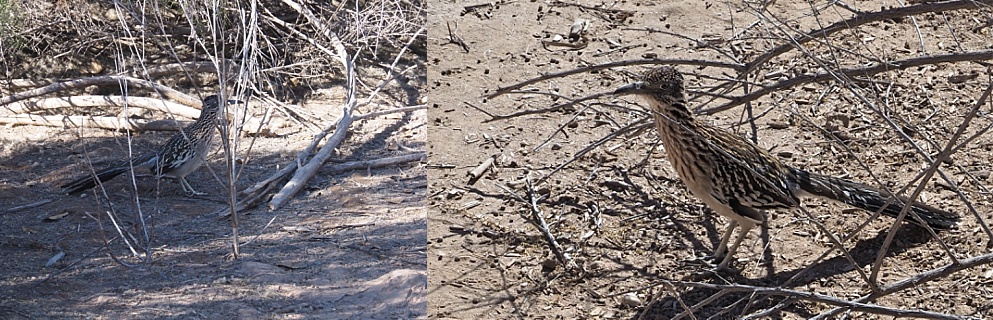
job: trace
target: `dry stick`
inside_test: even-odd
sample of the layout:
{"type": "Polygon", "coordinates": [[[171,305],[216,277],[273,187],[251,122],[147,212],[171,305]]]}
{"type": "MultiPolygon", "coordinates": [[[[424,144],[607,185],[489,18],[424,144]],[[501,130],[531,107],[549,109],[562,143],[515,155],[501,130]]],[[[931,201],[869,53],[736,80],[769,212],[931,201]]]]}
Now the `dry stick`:
{"type": "Polygon", "coordinates": [[[334,133],[330,136],[325,144],[307,164],[300,167],[291,179],[272,199],[269,203],[270,210],[275,210],[279,208],[295,195],[316,173],[318,168],[328,160],[336,147],[343,141],[349,126],[352,122],[352,112],[357,102],[355,95],[356,85],[354,66],[341,40],[308,9],[291,0],[282,1],[303,15],[320,32],[329,37],[337,52],[336,59],[345,67],[347,95],[342,117],[338,122],[334,133]]]}
{"type": "Polygon", "coordinates": [[[536,194],[535,190],[531,181],[530,174],[527,174],[526,181],[528,195],[528,199],[526,200],[518,196],[502,185],[497,185],[511,196],[519,200],[528,204],[533,219],[532,223],[536,226],[543,235],[553,253],[555,254],[560,263],[564,265],[566,270],[573,270],[579,267],[572,259],[568,253],[562,250],[555,237],[551,232],[545,220],[541,211],[538,207],[539,198],[536,194]]]}
{"type": "MultiPolygon", "coordinates": [[[[738,284],[716,284],[671,280],[662,280],[668,284],[715,290],[725,290],[735,292],[747,292],[752,294],[776,296],[780,296],[826,304],[840,306],[845,309],[849,309],[878,314],[901,317],[912,317],[938,319],[964,319],[960,316],[917,310],[909,310],[876,305],[868,304],[862,301],[850,301],[831,296],[820,294],[773,287],[762,287],[738,284]]],[[[989,260],[993,262],[993,255],[991,255],[989,260]]]]}
{"type": "MultiPolygon", "coordinates": [[[[298,153],[297,158],[285,165],[278,171],[274,173],[264,180],[257,183],[251,187],[245,189],[240,192],[243,196],[238,206],[239,210],[243,210],[251,207],[264,195],[274,188],[275,184],[286,178],[295,171],[299,164],[303,163],[313,152],[326,135],[328,131],[336,127],[333,126],[327,130],[320,132],[305,149],[298,153]]],[[[425,104],[417,106],[406,107],[368,113],[354,116],[352,120],[360,120],[391,113],[402,112],[408,112],[427,108],[425,104]]]]}
{"type": "MultiPolygon", "coordinates": [[[[305,16],[309,22],[330,39],[338,54],[333,53],[318,44],[308,37],[307,39],[330,54],[336,56],[346,69],[347,94],[346,105],[344,109],[343,116],[335,126],[336,130],[328,141],[306,166],[295,172],[294,177],[273,198],[270,202],[270,209],[275,210],[287,201],[302,188],[306,181],[313,177],[320,165],[327,161],[331,153],[344,138],[347,128],[354,119],[351,114],[356,105],[355,90],[355,80],[354,67],[340,39],[315,16],[306,8],[291,0],[284,0],[285,3],[305,16]]],[[[319,136],[321,140],[326,133],[322,132],[319,136]]],[[[402,55],[406,47],[400,51],[402,55]]]]}
{"type": "MultiPolygon", "coordinates": [[[[885,113],[881,111],[864,96],[849,86],[845,87],[861,100],[890,125],[895,132],[916,149],[921,156],[933,164],[929,154],[926,152],[915,142],[890,118],[885,113]]],[[[819,64],[830,73],[830,68],[824,63],[801,46],[797,39],[793,38],[788,38],[794,45],[799,50],[819,64]]],[[[941,240],[931,228],[927,228],[928,232],[935,238],[938,239],[940,245],[951,257],[954,261],[955,258],[948,245],[941,240]]],[[[970,208],[971,212],[979,218],[977,212],[969,201],[967,196],[959,189],[953,190],[966,204],[970,208]]],[[[993,243],[993,235],[986,224],[980,217],[979,222],[991,239],[993,243]]],[[[950,185],[956,184],[942,171],[938,170],[938,174],[950,185]]],[[[846,77],[837,76],[832,74],[839,82],[846,83],[849,79],[846,77]]],[[[911,186],[906,184],[897,194],[902,194],[911,186]]],[[[928,173],[924,171],[911,181],[916,181],[916,180],[928,173]]],[[[780,25],[789,25],[781,22],[777,27],[780,25]]],[[[902,218],[897,220],[897,225],[901,221],[902,218]]],[[[930,143],[934,143],[930,139],[926,139],[930,143]]],[[[917,187],[922,188],[923,184],[917,187]]],[[[909,206],[910,201],[906,203],[909,206]]],[[[879,214],[878,211],[874,217],[879,214]]],[[[884,246],[888,247],[888,243],[884,246]]]]}
{"type": "Polygon", "coordinates": [[[0,124],[13,124],[43,126],[54,127],[84,127],[114,130],[145,131],[175,131],[193,122],[191,121],[161,120],[123,119],[118,117],[69,116],[46,116],[24,115],[15,115],[11,116],[0,116],[0,124]]]}
{"type": "Polygon", "coordinates": [[[867,76],[895,70],[901,70],[917,66],[951,62],[989,60],[993,59],[993,50],[971,52],[929,56],[887,62],[864,68],[841,69],[830,73],[821,73],[810,75],[802,75],[778,82],[772,85],[763,87],[749,94],[730,98],[727,103],[711,108],[700,110],[695,113],[708,115],[717,113],[757,99],[770,93],[794,87],[808,83],[825,81],[835,79],[835,75],[841,74],[849,77],[860,76],[867,76]]]}
{"type": "Polygon", "coordinates": [[[568,160],[553,168],[554,169],[537,180],[539,184],[543,182],[554,174],[567,166],[573,162],[577,161],[586,154],[594,150],[608,141],[625,134],[629,132],[639,131],[643,128],[648,127],[653,125],[653,123],[647,121],[647,118],[642,118],[624,127],[618,129],[588,146],[577,152],[568,160]]]}
{"type": "Polygon", "coordinates": [[[494,163],[496,155],[494,155],[489,157],[474,169],[468,172],[469,180],[469,185],[474,184],[494,163]]]}
{"type": "Polygon", "coordinates": [[[550,107],[538,109],[533,109],[521,111],[503,115],[493,115],[467,102],[464,103],[486,114],[492,118],[483,121],[482,123],[486,123],[534,114],[540,114],[560,110],[574,105],[581,104],[586,101],[598,99],[607,96],[612,96],[613,92],[607,92],[597,93],[576,99],[574,99],[555,94],[542,92],[524,92],[515,91],[507,93],[537,94],[550,95],[570,101],[565,103],[554,105],[550,107]]]}
{"type": "Polygon", "coordinates": [[[879,292],[879,287],[875,282],[871,281],[869,277],[854,259],[849,251],[844,246],[843,242],[818,219],[802,206],[797,206],[798,211],[799,210],[823,232],[828,236],[830,240],[843,255],[846,260],[852,265],[854,270],[856,270],[859,275],[870,287],[873,292],[879,292]]]}
{"type": "Polygon", "coordinates": [[[43,95],[70,89],[79,89],[94,85],[118,85],[122,82],[138,87],[154,90],[171,99],[186,105],[200,105],[200,100],[168,87],[149,81],[127,76],[97,76],[56,83],[43,87],[26,91],[8,96],[0,98],[0,106],[37,96],[43,95]]]}
{"type": "Polygon", "coordinates": [[[549,73],[542,76],[523,81],[506,87],[498,88],[495,92],[485,96],[488,100],[496,97],[532,84],[550,79],[568,76],[570,75],[606,69],[623,66],[635,65],[658,64],[672,64],[706,66],[726,68],[737,70],[744,68],[744,65],[723,62],[693,59],[641,59],[637,60],[627,60],[588,66],[559,72],[549,73]]]}
{"type": "MultiPolygon", "coordinates": [[[[160,65],[149,68],[138,70],[132,70],[127,74],[134,77],[149,78],[157,78],[182,73],[217,73],[218,69],[213,61],[203,61],[201,62],[183,62],[160,65]]],[[[235,69],[236,63],[230,59],[217,61],[230,69],[235,69]]]]}
{"type": "Polygon", "coordinates": [[[427,160],[425,152],[416,152],[410,154],[364,161],[357,161],[344,163],[331,166],[327,169],[332,173],[338,173],[351,170],[362,169],[368,169],[384,167],[405,163],[417,161],[423,162],[427,160]]]}
{"type": "MultiPolygon", "coordinates": [[[[883,287],[879,293],[873,293],[853,301],[855,303],[864,303],[869,302],[881,297],[934,280],[947,276],[959,271],[973,268],[982,265],[993,264],[993,254],[986,254],[961,260],[958,264],[950,264],[917,274],[883,287]]],[[[847,308],[843,306],[822,313],[810,319],[824,319],[832,317],[847,308]]]]}
{"type": "MultiPolygon", "coordinates": [[[[947,11],[966,9],[975,9],[980,8],[979,4],[993,5],[993,0],[959,0],[957,1],[950,1],[927,3],[913,6],[897,8],[870,13],[860,14],[850,19],[837,22],[827,27],[809,32],[799,39],[797,39],[798,43],[802,44],[817,38],[827,36],[840,31],[848,30],[861,25],[873,22],[930,12],[947,11]]],[[[795,48],[792,43],[788,43],[775,48],[746,64],[744,69],[744,73],[750,72],[757,69],[763,64],[778,56],[795,48]]]]}
{"type": "Polygon", "coordinates": [[[386,74],[381,82],[369,95],[364,102],[360,103],[356,107],[361,107],[370,104],[373,99],[377,96],[380,91],[392,81],[393,77],[393,66],[396,66],[403,54],[413,43],[420,35],[421,33],[425,31],[425,27],[421,26],[402,48],[400,52],[395,57],[386,74]]]}
{"type": "MultiPolygon", "coordinates": [[[[949,139],[940,153],[935,157],[934,161],[926,171],[922,181],[929,181],[936,171],[942,162],[950,156],[957,140],[961,137],[971,122],[976,116],[981,106],[983,106],[993,90],[993,76],[989,76],[990,82],[987,88],[966,115],[957,129],[949,139]]],[[[878,254],[874,265],[871,272],[871,280],[875,280],[881,267],[882,261],[885,256],[886,250],[880,250],[878,254]]],[[[884,242],[882,248],[888,248],[894,237],[898,226],[894,225],[890,229],[884,242]]],[[[920,184],[914,191],[909,199],[916,199],[923,189],[924,184],[920,184]]],[[[906,205],[901,211],[896,220],[901,221],[910,209],[910,205],[906,205]]],[[[959,262],[949,250],[949,256],[954,263],[959,262]]],[[[981,220],[981,217],[976,213],[977,219],[981,220]]]]}
{"type": "MultiPolygon", "coordinates": [[[[198,73],[211,73],[216,72],[216,68],[212,62],[180,62],[156,66],[139,71],[134,69],[126,74],[129,76],[139,78],[157,78],[185,72],[198,73]]],[[[42,79],[14,79],[4,82],[9,88],[14,89],[35,88],[50,85],[54,83],[69,81],[70,80],[42,79]]]]}
{"type": "Polygon", "coordinates": [[[29,113],[35,111],[71,107],[106,107],[110,106],[119,107],[134,107],[167,113],[174,114],[193,119],[198,118],[200,114],[200,110],[187,106],[176,103],[155,98],[112,96],[71,96],[69,97],[47,98],[31,101],[22,101],[14,102],[5,106],[5,109],[14,113],[29,113]]]}
{"type": "Polygon", "coordinates": [[[1,212],[6,213],[12,213],[21,210],[33,208],[38,207],[51,202],[55,200],[49,199],[43,199],[45,200],[40,200],[33,203],[18,206],[9,208],[1,212]]]}
{"type": "MultiPolygon", "coordinates": [[[[333,174],[356,169],[370,169],[396,165],[416,161],[426,161],[426,155],[423,151],[405,155],[365,161],[348,162],[332,166],[327,169],[329,173],[333,174]]],[[[277,185],[274,182],[280,181],[287,176],[292,169],[288,170],[284,168],[264,181],[258,183],[248,190],[241,192],[247,194],[241,198],[236,207],[237,211],[247,210],[254,207],[260,198],[277,185]]],[[[222,216],[228,216],[231,212],[225,209],[218,212],[222,216]]]]}
{"type": "MultiPolygon", "coordinates": [[[[684,307],[684,311],[675,316],[670,320],[677,320],[687,316],[693,316],[693,312],[694,312],[724,296],[733,291],[725,289],[720,291],[719,292],[708,297],[688,308],[684,307]]],[[[665,287],[670,287],[669,285],[665,287]]],[[[679,300],[682,301],[682,299],[679,300]]]]}
{"type": "Polygon", "coordinates": [[[427,108],[427,105],[417,105],[413,106],[410,106],[377,111],[353,116],[353,120],[361,120],[371,118],[382,115],[401,112],[410,112],[427,108]]]}

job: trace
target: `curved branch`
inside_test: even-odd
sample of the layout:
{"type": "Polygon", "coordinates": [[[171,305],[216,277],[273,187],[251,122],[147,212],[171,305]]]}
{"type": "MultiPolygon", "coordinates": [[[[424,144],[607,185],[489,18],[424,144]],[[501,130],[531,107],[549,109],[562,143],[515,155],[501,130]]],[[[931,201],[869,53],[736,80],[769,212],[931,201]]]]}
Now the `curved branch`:
{"type": "Polygon", "coordinates": [[[743,74],[756,70],[761,65],[775,57],[789,51],[799,44],[803,44],[816,38],[824,38],[836,32],[853,28],[867,23],[930,12],[937,12],[980,8],[980,4],[993,5],[993,0],[958,0],[928,3],[911,6],[891,9],[857,15],[853,18],[837,22],[824,28],[812,31],[796,39],[796,43],[787,43],[775,48],[746,64],[743,74]]]}
{"type": "Polygon", "coordinates": [[[18,93],[4,97],[0,97],[0,105],[4,105],[34,97],[70,89],[80,89],[92,85],[106,85],[111,84],[118,85],[121,81],[134,86],[150,89],[183,104],[192,106],[202,104],[199,99],[192,97],[174,89],[149,81],[127,76],[97,76],[56,83],[39,88],[18,93]]]}
{"type": "MultiPolygon", "coordinates": [[[[923,65],[951,62],[989,60],[993,59],[993,50],[980,51],[931,56],[914,58],[883,63],[864,68],[846,69],[838,70],[837,73],[850,77],[857,76],[868,76],[889,71],[900,70],[923,65]]],[[[812,75],[802,75],[778,82],[770,86],[763,87],[746,95],[731,98],[729,102],[713,108],[699,110],[695,113],[708,115],[727,110],[731,108],[757,99],[772,92],[781,90],[812,82],[819,82],[834,79],[835,75],[831,73],[821,73],[812,75]]]]}
{"type": "MultiPolygon", "coordinates": [[[[983,265],[993,264],[993,254],[984,254],[986,255],[977,256],[962,260],[957,264],[950,264],[914,275],[886,286],[882,287],[880,292],[867,295],[854,301],[858,303],[863,303],[875,300],[877,298],[931,281],[940,278],[945,277],[959,271],[969,269],[983,265]]],[[[840,307],[822,313],[811,319],[820,319],[829,318],[846,309],[840,307]]]]}
{"type": "Polygon", "coordinates": [[[10,116],[0,116],[0,124],[34,125],[37,126],[60,127],[84,127],[114,130],[143,131],[176,131],[192,123],[192,121],[158,120],[127,119],[112,117],[72,116],[48,116],[26,115],[14,115],[10,116]]]}
{"type": "Polygon", "coordinates": [[[689,65],[706,66],[726,68],[737,70],[743,70],[744,65],[738,64],[714,61],[693,59],[641,59],[637,60],[626,60],[588,66],[559,72],[547,73],[541,76],[520,82],[519,83],[497,89],[494,93],[484,96],[485,98],[490,99],[538,82],[544,81],[549,79],[568,76],[570,75],[630,65],[661,64],[668,64],[689,65]]]}
{"type": "Polygon", "coordinates": [[[16,114],[23,113],[29,113],[35,111],[71,107],[106,107],[111,106],[120,107],[127,106],[163,112],[172,115],[178,115],[193,119],[199,118],[200,111],[196,109],[176,103],[155,98],[135,97],[109,96],[72,96],[68,97],[46,98],[33,101],[16,101],[2,108],[16,114]]]}

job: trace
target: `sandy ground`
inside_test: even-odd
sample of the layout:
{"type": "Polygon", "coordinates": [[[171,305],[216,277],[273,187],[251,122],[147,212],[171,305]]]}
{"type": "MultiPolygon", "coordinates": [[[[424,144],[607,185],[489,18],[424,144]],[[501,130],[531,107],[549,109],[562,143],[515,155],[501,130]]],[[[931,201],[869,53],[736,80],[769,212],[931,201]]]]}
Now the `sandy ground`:
{"type": "MultiPolygon", "coordinates": [[[[104,130],[29,126],[0,127],[0,205],[5,222],[0,228],[3,277],[0,281],[0,319],[76,318],[129,319],[173,318],[246,319],[409,319],[426,317],[426,170],[417,162],[382,168],[332,172],[322,169],[288,205],[273,212],[261,207],[239,215],[240,257],[233,259],[231,247],[232,219],[219,214],[227,209],[225,187],[214,175],[224,177],[225,165],[219,149],[215,148],[204,166],[186,178],[206,196],[187,197],[176,181],[137,176],[137,198],[128,179],[120,177],[106,184],[109,201],[97,201],[91,192],[78,197],[61,194],[58,187],[86,170],[86,150],[97,169],[127,152],[125,135],[104,130]],[[139,217],[146,220],[148,240],[137,239],[150,251],[133,255],[108,217],[113,216],[126,233],[140,235],[139,217]],[[43,205],[22,209],[13,208],[46,200],[43,205]]],[[[426,111],[395,113],[356,122],[330,164],[379,159],[425,149],[426,111]]],[[[278,113],[265,136],[243,138],[239,151],[243,170],[237,184],[240,190],[260,181],[287,164],[309,143],[316,131],[303,129],[278,113]]],[[[323,127],[340,117],[344,89],[330,87],[316,90],[299,110],[315,116],[316,124],[323,127]]],[[[132,139],[136,154],[154,149],[174,133],[137,133],[132,139]]],[[[384,93],[404,98],[395,81],[384,93]]],[[[402,85],[415,89],[423,84],[423,76],[402,85]]],[[[261,104],[250,103],[251,114],[264,114],[261,104]]],[[[358,110],[363,113],[384,109],[374,104],[358,110]]],[[[363,70],[372,80],[376,70],[363,70]]],[[[65,110],[86,114],[92,110],[65,110]]]]}
{"type": "MultiPolygon", "coordinates": [[[[689,59],[675,65],[685,74],[693,108],[713,108],[728,101],[710,95],[742,95],[740,88],[728,93],[714,88],[738,74],[729,68],[699,66],[691,61],[746,62],[780,43],[767,40],[781,38],[781,28],[810,31],[853,16],[843,8],[817,2],[817,15],[806,1],[776,1],[761,20],[740,2],[634,1],[607,4],[596,2],[499,1],[492,3],[431,2],[429,6],[429,89],[433,98],[429,110],[428,222],[429,317],[443,319],[566,319],[669,318],[693,305],[696,318],[733,318],[760,313],[773,318],[808,318],[832,308],[830,304],[675,284],[669,281],[690,281],[699,284],[781,288],[851,300],[872,293],[872,289],[814,220],[839,237],[853,235],[844,245],[857,267],[868,274],[894,220],[884,217],[853,233],[869,214],[813,199],[803,204],[810,217],[797,210],[769,212],[769,229],[751,232],[732,263],[739,273],[715,276],[693,260],[712,253],[726,224],[688,193],[668,163],[653,128],[623,132],[646,117],[637,98],[605,96],[564,105],[574,99],[610,92],[654,63],[634,62],[610,68],[551,75],[592,65],[644,59],[689,59]],[[528,179],[553,237],[583,272],[565,269],[534,222],[528,197],[528,179]],[[542,76],[549,76],[503,96],[484,98],[496,90],[542,76]],[[569,29],[579,18],[589,23],[584,35],[570,42],[569,29]],[[466,174],[491,158],[494,164],[477,180],[466,174]],[[579,157],[575,155],[614,133],[620,134],[579,157]],[[532,112],[505,119],[493,116],[532,112]],[[773,18],[788,21],[785,25],[768,23],[773,18]]],[[[934,157],[964,120],[965,114],[989,83],[984,67],[974,63],[936,64],[873,75],[850,91],[833,79],[773,91],[750,103],[750,113],[742,105],[711,115],[700,115],[701,120],[752,139],[790,165],[896,190],[908,185],[928,164],[880,115],[890,118],[928,154],[934,157]],[[883,111],[874,113],[866,100],[883,111]]],[[[992,219],[989,189],[993,141],[988,133],[966,144],[941,168],[956,186],[935,178],[925,184],[921,200],[965,216],[959,228],[938,234],[948,251],[921,228],[900,226],[876,280],[881,287],[950,263],[949,252],[959,259],[990,253],[989,240],[977,218],[992,219]],[[979,214],[975,216],[954,190],[965,195],[979,214]]],[[[901,59],[989,48],[991,28],[967,17],[990,17],[989,9],[923,15],[872,23],[829,36],[830,42],[807,42],[803,47],[833,67],[851,68],[874,64],[870,59],[901,59]]],[[[993,305],[989,299],[990,265],[979,265],[876,299],[874,305],[987,318],[993,305]]],[[[796,49],[771,60],[749,80],[762,85],[823,69],[796,49]]],[[[858,10],[875,11],[891,4],[879,1],[857,4],[858,10]]],[[[965,131],[975,133],[992,122],[984,114],[965,131]]],[[[848,316],[862,319],[867,314],[854,311],[848,316]]]]}

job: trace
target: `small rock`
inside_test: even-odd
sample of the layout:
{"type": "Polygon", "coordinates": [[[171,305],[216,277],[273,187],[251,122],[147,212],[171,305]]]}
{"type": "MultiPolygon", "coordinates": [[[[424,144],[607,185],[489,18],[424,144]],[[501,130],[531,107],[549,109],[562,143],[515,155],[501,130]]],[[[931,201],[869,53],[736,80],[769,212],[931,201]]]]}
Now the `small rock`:
{"type": "Polygon", "coordinates": [[[620,297],[620,302],[622,306],[629,307],[638,307],[642,305],[642,302],[638,296],[634,293],[626,293],[620,297]]]}

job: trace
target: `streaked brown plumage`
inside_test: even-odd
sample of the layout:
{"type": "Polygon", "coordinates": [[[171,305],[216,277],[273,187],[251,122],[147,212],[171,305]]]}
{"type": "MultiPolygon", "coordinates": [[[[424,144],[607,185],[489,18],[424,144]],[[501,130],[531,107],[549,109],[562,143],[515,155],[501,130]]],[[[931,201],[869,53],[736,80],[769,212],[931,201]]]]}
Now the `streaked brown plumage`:
{"type": "MultiPolygon", "coordinates": [[[[656,126],[670,162],[689,190],[715,212],[731,220],[713,257],[722,258],[717,270],[725,270],[740,243],[751,229],[766,219],[762,210],[792,208],[799,206],[799,197],[815,196],[837,201],[871,212],[882,210],[883,214],[896,217],[909,200],[901,198],[893,200],[888,192],[852,181],[818,174],[787,166],[764,150],[735,134],[695,121],[684,96],[682,75],[672,67],[660,67],[646,72],[642,81],[626,85],[616,90],[614,94],[635,94],[645,99],[654,117],[656,126]],[[727,247],[731,234],[739,224],[742,229],[731,246],[727,247]]],[[[907,215],[907,221],[920,225],[928,225],[936,229],[950,229],[960,220],[958,215],[916,202],[912,202],[912,214],[907,215]]]]}
{"type": "MultiPolygon", "coordinates": [[[[148,168],[157,176],[163,176],[179,179],[183,190],[191,194],[200,194],[185,180],[185,176],[199,167],[204,161],[210,149],[215,123],[221,107],[218,95],[212,95],[203,99],[203,106],[199,118],[192,124],[184,128],[172,137],[158,150],[132,159],[125,159],[108,168],[96,172],[95,176],[90,174],[60,186],[67,194],[76,194],[94,187],[99,183],[105,182],[133,168],[148,168]]],[[[238,101],[231,100],[227,103],[234,103],[238,101]]]]}

